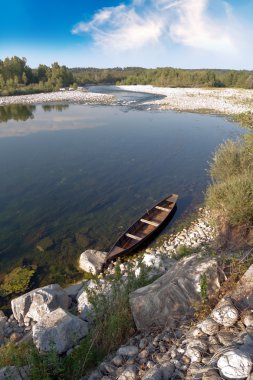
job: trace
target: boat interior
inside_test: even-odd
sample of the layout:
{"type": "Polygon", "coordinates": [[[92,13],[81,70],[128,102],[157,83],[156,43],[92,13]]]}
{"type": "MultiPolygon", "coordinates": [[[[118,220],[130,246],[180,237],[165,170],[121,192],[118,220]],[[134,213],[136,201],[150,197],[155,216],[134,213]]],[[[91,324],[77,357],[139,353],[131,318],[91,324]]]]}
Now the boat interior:
{"type": "Polygon", "coordinates": [[[150,210],[140,219],[134,224],[130,228],[119,240],[112,250],[111,254],[112,253],[116,255],[124,250],[129,249],[145,238],[160,226],[161,223],[166,219],[168,215],[171,211],[174,206],[176,200],[174,196],[170,196],[170,197],[162,201],[157,205],[150,210]]]}

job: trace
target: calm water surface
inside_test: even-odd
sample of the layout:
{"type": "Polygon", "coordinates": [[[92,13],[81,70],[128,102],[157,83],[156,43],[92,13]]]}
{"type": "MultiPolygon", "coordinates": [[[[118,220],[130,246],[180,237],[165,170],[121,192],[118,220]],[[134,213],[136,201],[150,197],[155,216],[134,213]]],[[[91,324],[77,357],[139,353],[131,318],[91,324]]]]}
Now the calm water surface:
{"type": "Polygon", "coordinates": [[[184,113],[153,111],[147,111],[139,107],[141,101],[150,99],[152,95],[127,93],[122,91],[118,93],[119,106],[97,106],[57,104],[53,105],[19,106],[0,107],[0,215],[0,277],[16,266],[24,264],[37,264],[39,268],[37,276],[37,285],[52,282],[66,283],[81,276],[76,267],[77,259],[82,251],[88,248],[107,250],[119,235],[148,208],[161,198],[173,192],[178,193],[180,197],[175,220],[197,203],[203,201],[203,192],[208,184],[207,167],[212,154],[220,143],[229,138],[235,138],[243,132],[238,126],[221,117],[184,113]]]}

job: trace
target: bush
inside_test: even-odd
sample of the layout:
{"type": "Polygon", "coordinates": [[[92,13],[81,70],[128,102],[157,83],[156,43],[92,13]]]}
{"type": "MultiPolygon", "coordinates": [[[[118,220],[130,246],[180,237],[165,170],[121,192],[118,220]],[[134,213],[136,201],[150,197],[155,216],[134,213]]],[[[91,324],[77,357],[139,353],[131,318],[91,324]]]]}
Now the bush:
{"type": "Polygon", "coordinates": [[[212,185],[208,188],[206,198],[207,206],[214,211],[216,215],[222,215],[229,224],[233,226],[239,224],[253,221],[253,176],[250,172],[232,177],[221,183],[212,185]]]}
{"type": "Polygon", "coordinates": [[[206,203],[209,209],[215,211],[216,219],[216,224],[219,225],[219,220],[223,220],[231,226],[235,226],[244,223],[253,223],[253,134],[248,134],[236,142],[228,141],[220,147],[214,156],[210,168],[210,173],[214,182],[209,187],[206,194],[206,203]]]}

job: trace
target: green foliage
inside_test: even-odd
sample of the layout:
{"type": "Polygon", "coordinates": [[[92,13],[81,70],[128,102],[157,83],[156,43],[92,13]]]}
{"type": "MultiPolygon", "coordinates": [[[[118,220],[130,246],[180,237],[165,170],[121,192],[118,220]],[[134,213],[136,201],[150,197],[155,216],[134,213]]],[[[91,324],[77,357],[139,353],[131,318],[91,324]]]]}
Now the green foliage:
{"type": "Polygon", "coordinates": [[[207,204],[210,209],[215,210],[218,215],[222,215],[229,224],[234,225],[247,222],[253,222],[253,174],[249,172],[240,175],[231,177],[223,182],[216,184],[211,185],[207,191],[207,204]]]}
{"type": "Polygon", "coordinates": [[[6,58],[2,61],[0,59],[0,95],[4,96],[18,94],[34,93],[44,91],[50,91],[57,90],[61,87],[73,84],[74,80],[72,72],[65,66],[61,66],[57,63],[55,63],[50,67],[41,64],[37,69],[32,70],[26,63],[26,59],[15,56],[11,58],[6,58]]]}
{"type": "Polygon", "coordinates": [[[27,289],[29,286],[31,279],[34,274],[36,270],[36,267],[32,266],[29,266],[25,267],[18,267],[14,269],[8,274],[5,276],[4,281],[0,288],[0,295],[5,296],[7,296],[13,294],[17,294],[24,293],[27,289]]]}
{"type": "Polygon", "coordinates": [[[176,251],[175,258],[179,260],[180,259],[185,257],[188,256],[192,255],[195,251],[196,253],[196,249],[192,248],[193,247],[188,247],[184,245],[181,245],[177,247],[176,251]]]}
{"type": "Polygon", "coordinates": [[[247,222],[253,222],[253,138],[253,134],[249,134],[244,136],[243,140],[235,142],[229,141],[222,145],[215,154],[210,169],[210,173],[213,179],[213,184],[210,185],[207,191],[206,198],[207,206],[214,211],[218,221],[220,217],[231,225],[235,225],[247,222]]]}

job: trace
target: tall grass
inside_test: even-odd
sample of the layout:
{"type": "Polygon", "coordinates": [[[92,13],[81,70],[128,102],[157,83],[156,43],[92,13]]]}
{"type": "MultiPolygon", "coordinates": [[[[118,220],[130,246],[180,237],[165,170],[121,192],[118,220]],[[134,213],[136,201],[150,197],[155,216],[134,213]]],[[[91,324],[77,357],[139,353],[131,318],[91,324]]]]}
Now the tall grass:
{"type": "Polygon", "coordinates": [[[242,139],[235,142],[228,141],[220,147],[214,156],[210,166],[210,172],[213,182],[207,190],[206,197],[206,203],[209,208],[214,211],[214,215],[217,217],[216,222],[221,219],[233,226],[246,222],[253,223],[253,133],[246,135],[242,139]]]}

